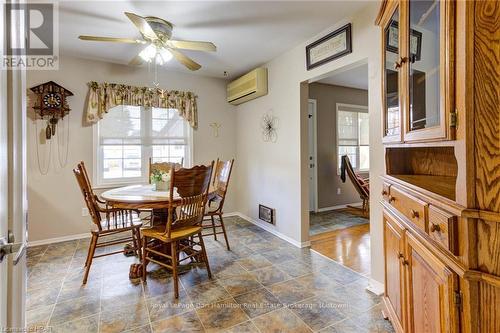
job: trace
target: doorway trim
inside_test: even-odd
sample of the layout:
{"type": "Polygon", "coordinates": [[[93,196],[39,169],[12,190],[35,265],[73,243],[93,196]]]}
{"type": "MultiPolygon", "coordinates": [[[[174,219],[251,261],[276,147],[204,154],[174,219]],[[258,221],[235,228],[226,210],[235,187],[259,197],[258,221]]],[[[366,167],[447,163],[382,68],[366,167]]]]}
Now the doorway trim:
{"type": "Polygon", "coordinates": [[[308,106],[310,102],[313,106],[312,112],[314,121],[313,124],[313,133],[309,133],[308,132],[309,137],[312,134],[313,138],[313,147],[314,159],[312,162],[314,163],[313,178],[313,185],[315,193],[314,194],[314,204],[311,211],[311,207],[309,207],[309,211],[318,212],[318,174],[317,169],[318,171],[317,144],[317,99],[308,99],[308,106]]]}

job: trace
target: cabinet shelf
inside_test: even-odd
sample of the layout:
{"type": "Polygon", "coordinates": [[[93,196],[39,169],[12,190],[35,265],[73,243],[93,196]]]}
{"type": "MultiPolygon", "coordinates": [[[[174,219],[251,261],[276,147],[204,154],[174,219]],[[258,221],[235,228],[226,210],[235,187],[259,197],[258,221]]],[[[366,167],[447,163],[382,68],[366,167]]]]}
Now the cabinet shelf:
{"type": "Polygon", "coordinates": [[[450,176],[421,175],[394,175],[394,173],[391,177],[398,179],[407,183],[411,184],[449,199],[451,200],[455,200],[455,195],[456,177],[450,176]]]}

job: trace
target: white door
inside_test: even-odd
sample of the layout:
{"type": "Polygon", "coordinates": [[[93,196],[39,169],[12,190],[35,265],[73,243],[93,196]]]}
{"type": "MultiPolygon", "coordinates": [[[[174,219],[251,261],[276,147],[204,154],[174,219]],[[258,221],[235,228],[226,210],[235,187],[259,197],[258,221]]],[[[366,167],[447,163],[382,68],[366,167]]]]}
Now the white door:
{"type": "MultiPolygon", "coordinates": [[[[0,260],[0,332],[18,331],[25,326],[24,306],[25,302],[26,268],[25,252],[26,236],[26,214],[27,210],[26,189],[26,104],[25,70],[4,70],[0,69],[0,260]]],[[[12,26],[12,36],[18,40],[25,34],[18,18],[12,26]]],[[[6,53],[4,24],[0,24],[0,31],[1,57],[6,53]]],[[[1,23],[6,21],[5,6],[2,2],[0,12],[1,23]]]]}
{"type": "Polygon", "coordinates": [[[316,212],[318,208],[317,205],[317,162],[316,135],[317,131],[316,114],[316,100],[309,99],[308,104],[308,133],[309,165],[309,211],[313,211],[316,212]]]}

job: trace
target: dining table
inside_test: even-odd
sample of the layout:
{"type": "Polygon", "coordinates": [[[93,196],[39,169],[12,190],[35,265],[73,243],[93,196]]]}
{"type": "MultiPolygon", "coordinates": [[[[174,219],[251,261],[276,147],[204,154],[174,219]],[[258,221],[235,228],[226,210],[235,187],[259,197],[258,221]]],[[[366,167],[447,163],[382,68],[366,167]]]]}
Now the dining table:
{"type": "MultiPolygon", "coordinates": [[[[109,206],[121,209],[139,209],[137,210],[145,209],[166,209],[170,199],[169,191],[161,191],[155,190],[155,185],[150,184],[133,185],[116,188],[106,191],[101,194],[101,198],[105,200],[109,206]]],[[[174,201],[180,200],[180,197],[174,189],[174,201]]]]}

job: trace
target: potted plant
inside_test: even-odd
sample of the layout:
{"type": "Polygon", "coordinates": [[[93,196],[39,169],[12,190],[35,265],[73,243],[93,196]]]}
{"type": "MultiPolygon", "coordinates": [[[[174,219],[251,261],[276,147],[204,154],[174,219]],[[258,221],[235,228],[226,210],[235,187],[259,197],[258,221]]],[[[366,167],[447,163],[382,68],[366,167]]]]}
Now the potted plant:
{"type": "Polygon", "coordinates": [[[160,191],[168,191],[170,186],[170,173],[168,172],[163,171],[159,170],[153,170],[150,178],[151,182],[154,186],[153,190],[160,191]]]}

